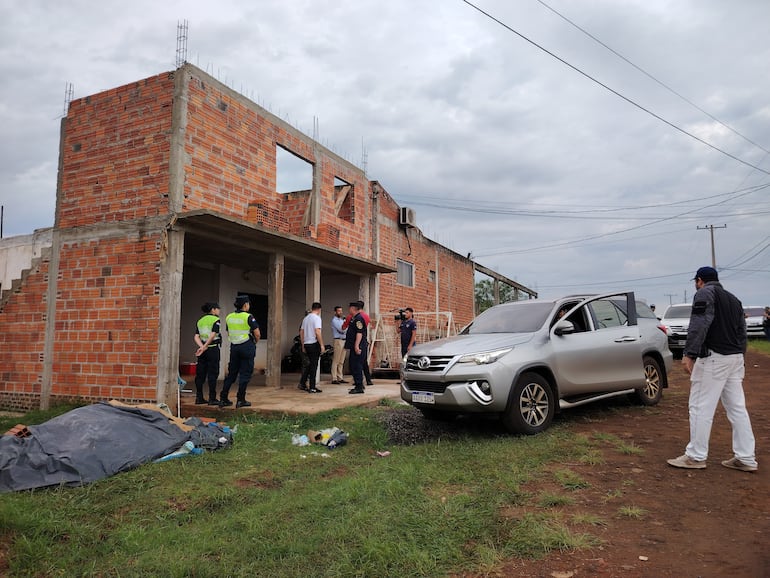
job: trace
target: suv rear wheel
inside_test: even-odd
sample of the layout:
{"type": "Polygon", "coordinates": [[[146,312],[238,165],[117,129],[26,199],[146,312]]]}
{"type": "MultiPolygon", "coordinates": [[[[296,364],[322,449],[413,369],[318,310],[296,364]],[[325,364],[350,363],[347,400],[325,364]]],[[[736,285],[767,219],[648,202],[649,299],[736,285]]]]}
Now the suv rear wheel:
{"type": "Polygon", "coordinates": [[[531,435],[544,431],[550,424],[554,416],[556,404],[555,394],[547,380],[542,376],[536,373],[523,373],[513,387],[511,399],[508,410],[501,417],[503,425],[510,432],[531,435]]]}
{"type": "Polygon", "coordinates": [[[658,404],[662,396],[662,391],[665,379],[659,363],[652,357],[648,356],[644,356],[643,363],[646,385],[635,391],[635,395],[640,403],[647,406],[652,406],[658,404]]]}

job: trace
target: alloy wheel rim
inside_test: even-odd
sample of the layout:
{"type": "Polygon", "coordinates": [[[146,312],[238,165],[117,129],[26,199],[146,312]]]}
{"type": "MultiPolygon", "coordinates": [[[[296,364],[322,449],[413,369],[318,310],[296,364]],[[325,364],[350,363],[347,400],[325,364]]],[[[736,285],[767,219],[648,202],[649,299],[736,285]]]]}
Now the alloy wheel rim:
{"type": "Polygon", "coordinates": [[[535,383],[531,383],[523,388],[520,397],[520,410],[522,417],[527,424],[531,426],[540,426],[546,421],[549,405],[548,394],[540,384],[535,383]]]}

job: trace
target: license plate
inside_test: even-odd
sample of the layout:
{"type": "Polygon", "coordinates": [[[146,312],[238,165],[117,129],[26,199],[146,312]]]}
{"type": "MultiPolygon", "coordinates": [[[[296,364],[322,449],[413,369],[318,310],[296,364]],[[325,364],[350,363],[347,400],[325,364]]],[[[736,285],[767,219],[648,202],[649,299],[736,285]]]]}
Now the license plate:
{"type": "Polygon", "coordinates": [[[417,403],[431,404],[435,404],[434,395],[432,392],[412,392],[412,402],[417,403]]]}
{"type": "Polygon", "coordinates": [[[682,346],[686,345],[686,340],[678,340],[677,343],[678,345],[682,346]]]}

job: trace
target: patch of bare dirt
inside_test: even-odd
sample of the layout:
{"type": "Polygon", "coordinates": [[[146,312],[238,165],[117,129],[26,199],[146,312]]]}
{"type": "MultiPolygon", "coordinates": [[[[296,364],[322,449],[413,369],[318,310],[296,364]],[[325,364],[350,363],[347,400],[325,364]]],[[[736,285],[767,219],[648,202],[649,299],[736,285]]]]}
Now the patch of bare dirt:
{"type": "MultiPolygon", "coordinates": [[[[568,469],[589,483],[588,487],[571,490],[549,484],[546,491],[569,496],[573,503],[555,507],[574,532],[587,532],[601,539],[602,545],[589,550],[555,552],[541,560],[512,559],[500,570],[499,575],[541,578],[600,577],[770,577],[770,551],[767,546],[770,529],[770,460],[766,458],[770,440],[770,357],[750,352],[746,358],[745,392],[757,444],[759,471],[751,474],[723,468],[720,462],[731,457],[731,428],[720,405],[713,424],[708,465],[705,470],[683,470],[670,467],[665,460],[681,455],[689,438],[688,408],[689,378],[676,360],[662,402],[654,408],[643,408],[619,402],[587,406],[560,416],[574,431],[598,441],[601,463],[570,463],[556,466],[554,470],[568,469]],[[600,518],[592,523],[588,515],[600,518]]],[[[531,486],[527,490],[537,497],[539,489],[531,486]]]]}

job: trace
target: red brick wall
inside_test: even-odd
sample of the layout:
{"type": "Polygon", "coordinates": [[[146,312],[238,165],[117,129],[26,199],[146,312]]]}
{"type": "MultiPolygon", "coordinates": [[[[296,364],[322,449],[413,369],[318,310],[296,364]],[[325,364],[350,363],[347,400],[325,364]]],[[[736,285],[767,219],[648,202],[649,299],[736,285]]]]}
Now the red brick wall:
{"type": "Polygon", "coordinates": [[[472,262],[456,253],[428,239],[416,228],[403,229],[398,225],[399,207],[386,192],[379,195],[380,219],[379,232],[380,260],[395,267],[398,258],[413,265],[414,287],[398,285],[396,273],[380,275],[380,310],[384,312],[409,306],[417,312],[436,311],[436,282],[439,294],[438,311],[453,311],[453,322],[458,326],[463,326],[472,320],[474,308],[474,272],[472,262]],[[435,271],[435,281],[430,280],[430,271],[435,271]]]}
{"type": "Polygon", "coordinates": [[[61,149],[62,161],[61,183],[57,206],[57,226],[65,228],[104,222],[115,222],[157,215],[168,211],[169,158],[174,79],[172,72],[164,74],[73,101],[70,105],[61,149]]]}
{"type": "Polygon", "coordinates": [[[160,269],[161,235],[135,233],[126,237],[64,243],[60,255],[60,271],[57,290],[52,396],[70,397],[74,396],[89,399],[155,400],[156,392],[160,289],[160,269]]]}
{"type": "Polygon", "coordinates": [[[48,270],[50,263],[47,259],[40,262],[35,269],[31,271],[20,291],[12,294],[0,313],[0,325],[3,329],[0,333],[0,407],[26,410],[39,407],[43,368],[43,358],[46,317],[46,294],[48,282],[48,270]]]}
{"type": "Polygon", "coordinates": [[[187,129],[185,139],[185,151],[190,160],[185,169],[185,193],[184,210],[207,209],[256,223],[269,229],[313,239],[321,243],[360,257],[371,258],[370,225],[371,202],[367,193],[369,186],[363,171],[343,162],[299,132],[194,68],[188,67],[182,72],[189,75],[187,129]],[[311,192],[276,193],[276,145],[287,149],[311,163],[320,174],[321,201],[319,222],[307,227],[302,225],[311,192]],[[336,202],[339,190],[335,188],[335,176],[353,185],[349,202],[337,215],[336,202]]]}

